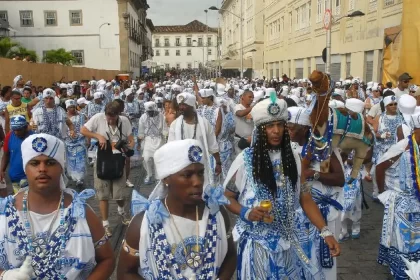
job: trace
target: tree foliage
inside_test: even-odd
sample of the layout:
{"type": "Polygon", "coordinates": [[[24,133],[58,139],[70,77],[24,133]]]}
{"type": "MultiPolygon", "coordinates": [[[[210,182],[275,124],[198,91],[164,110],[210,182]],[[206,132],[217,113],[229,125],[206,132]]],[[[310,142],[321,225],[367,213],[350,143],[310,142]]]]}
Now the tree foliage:
{"type": "Polygon", "coordinates": [[[43,61],[47,63],[58,64],[67,65],[71,65],[72,63],[75,59],[71,52],[67,52],[64,48],[59,48],[61,49],[47,51],[43,59],[43,61]]]}
{"type": "Polygon", "coordinates": [[[12,41],[9,37],[5,37],[5,38],[0,39],[0,57],[9,57],[9,55],[13,48],[21,46],[19,44],[19,43],[12,41]]]}
{"type": "Polygon", "coordinates": [[[7,57],[12,58],[18,56],[22,59],[22,60],[28,56],[32,62],[36,62],[38,61],[38,57],[35,51],[26,49],[26,48],[19,46],[12,48],[12,49],[7,56],[7,57]]]}

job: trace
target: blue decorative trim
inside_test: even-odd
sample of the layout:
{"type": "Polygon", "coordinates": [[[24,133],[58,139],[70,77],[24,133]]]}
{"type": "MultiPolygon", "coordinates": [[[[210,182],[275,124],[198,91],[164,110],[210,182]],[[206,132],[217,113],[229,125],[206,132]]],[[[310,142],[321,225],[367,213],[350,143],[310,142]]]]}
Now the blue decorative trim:
{"type": "Polygon", "coordinates": [[[407,268],[404,262],[401,257],[402,256],[409,261],[414,261],[416,262],[420,260],[420,250],[414,252],[408,253],[404,253],[400,252],[397,248],[393,247],[388,248],[381,244],[380,245],[379,250],[379,254],[377,262],[382,265],[387,265],[390,269],[393,276],[395,280],[408,280],[409,278],[405,272],[407,268]]]}

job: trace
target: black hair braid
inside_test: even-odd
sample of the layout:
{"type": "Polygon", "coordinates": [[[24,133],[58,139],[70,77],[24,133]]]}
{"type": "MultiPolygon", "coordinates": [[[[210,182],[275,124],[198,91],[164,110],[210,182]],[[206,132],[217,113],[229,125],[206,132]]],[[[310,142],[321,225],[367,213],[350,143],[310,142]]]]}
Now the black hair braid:
{"type": "Polygon", "coordinates": [[[283,167],[284,175],[288,176],[292,183],[293,190],[296,190],[296,186],[298,178],[298,174],[297,167],[293,152],[291,145],[290,138],[287,127],[286,125],[284,132],[283,137],[281,144],[281,152],[283,167]]]}
{"type": "MultiPolygon", "coordinates": [[[[252,160],[253,176],[257,183],[261,183],[270,190],[274,197],[276,196],[277,188],[277,184],[274,175],[274,171],[269,153],[267,137],[264,125],[257,126],[258,134],[257,140],[253,147],[253,156],[252,160]]],[[[290,178],[292,184],[293,190],[295,190],[298,178],[298,173],[296,163],[290,141],[290,137],[286,126],[285,127],[283,138],[280,146],[281,148],[281,155],[284,175],[290,178]]]]}
{"type": "Polygon", "coordinates": [[[253,176],[256,182],[264,185],[270,190],[274,197],[276,196],[277,188],[277,184],[274,175],[273,168],[270,157],[268,152],[267,135],[266,137],[265,125],[261,125],[257,127],[258,133],[257,141],[254,145],[252,162],[253,161],[252,167],[253,169],[253,176]]]}

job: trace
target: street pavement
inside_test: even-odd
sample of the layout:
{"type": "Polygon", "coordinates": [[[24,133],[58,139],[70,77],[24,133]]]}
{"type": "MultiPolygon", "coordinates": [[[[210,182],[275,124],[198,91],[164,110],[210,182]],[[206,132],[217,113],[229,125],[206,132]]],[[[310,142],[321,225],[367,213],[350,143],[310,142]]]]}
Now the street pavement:
{"type": "MultiPolygon", "coordinates": [[[[376,263],[378,253],[379,241],[382,226],[383,208],[381,204],[372,202],[371,198],[369,197],[372,192],[372,184],[364,181],[364,190],[369,209],[363,209],[363,213],[361,225],[361,235],[359,240],[348,240],[341,244],[342,253],[338,260],[338,280],[391,280],[392,278],[387,268],[376,263]]],[[[122,225],[119,217],[117,213],[117,204],[111,200],[109,209],[110,213],[109,221],[113,232],[111,243],[114,250],[117,262],[122,240],[125,234],[126,227],[122,225]]],[[[150,194],[153,189],[155,184],[144,186],[143,181],[145,172],[142,166],[138,166],[131,169],[130,179],[140,193],[146,197],[150,194]]],[[[85,188],[93,188],[93,169],[89,166],[85,184],[85,188]]],[[[87,201],[100,217],[98,203],[94,197],[87,201]]],[[[110,280],[116,280],[116,268],[110,280]]],[[[133,188],[126,188],[127,195],[131,194],[133,188]]],[[[69,182],[68,187],[75,188],[74,182],[69,182]]],[[[129,211],[128,204],[125,211],[129,211]]],[[[231,216],[234,222],[235,217],[231,216]]]]}

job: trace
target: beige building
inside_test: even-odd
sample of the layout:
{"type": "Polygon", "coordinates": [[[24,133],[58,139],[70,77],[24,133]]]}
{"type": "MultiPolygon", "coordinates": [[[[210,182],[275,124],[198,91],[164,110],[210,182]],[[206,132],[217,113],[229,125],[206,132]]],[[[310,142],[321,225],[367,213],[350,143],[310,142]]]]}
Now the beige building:
{"type": "Polygon", "coordinates": [[[337,19],[358,10],[364,12],[365,16],[354,18],[343,18],[332,27],[331,74],[334,80],[346,77],[350,75],[361,78],[365,81],[380,81],[382,70],[382,53],[384,38],[384,29],[390,27],[397,26],[401,23],[402,13],[402,0],[297,0],[291,1],[265,0],[265,30],[264,34],[265,44],[264,56],[265,72],[268,77],[276,77],[286,74],[290,77],[302,78],[309,76],[314,69],[325,71],[325,65],[322,60],[322,51],[326,46],[326,31],[323,27],[323,18],[325,9],[329,7],[329,1],[332,1],[332,14],[337,19]]]}
{"type": "Polygon", "coordinates": [[[264,51],[264,5],[262,5],[263,0],[223,0],[221,8],[221,24],[222,44],[221,55],[222,59],[229,59],[228,65],[229,69],[239,70],[240,66],[240,17],[243,17],[243,45],[244,69],[251,69],[254,71],[247,75],[251,74],[258,77],[264,75],[264,59],[263,55],[264,51]]]}
{"type": "Polygon", "coordinates": [[[343,18],[332,27],[332,41],[331,74],[335,80],[351,75],[355,77],[359,77],[366,81],[380,81],[382,66],[382,53],[384,38],[384,29],[400,25],[402,16],[402,0],[236,0],[224,0],[221,9],[222,19],[222,58],[239,59],[240,47],[239,25],[241,21],[230,13],[240,16],[242,4],[243,24],[244,56],[246,66],[252,66],[254,77],[278,77],[283,74],[298,78],[308,77],[314,69],[325,70],[325,65],[322,59],[322,52],[326,45],[326,31],[323,27],[323,17],[326,9],[332,1],[332,14],[337,19],[357,10],[362,11],[366,15],[358,18],[343,18]]]}

